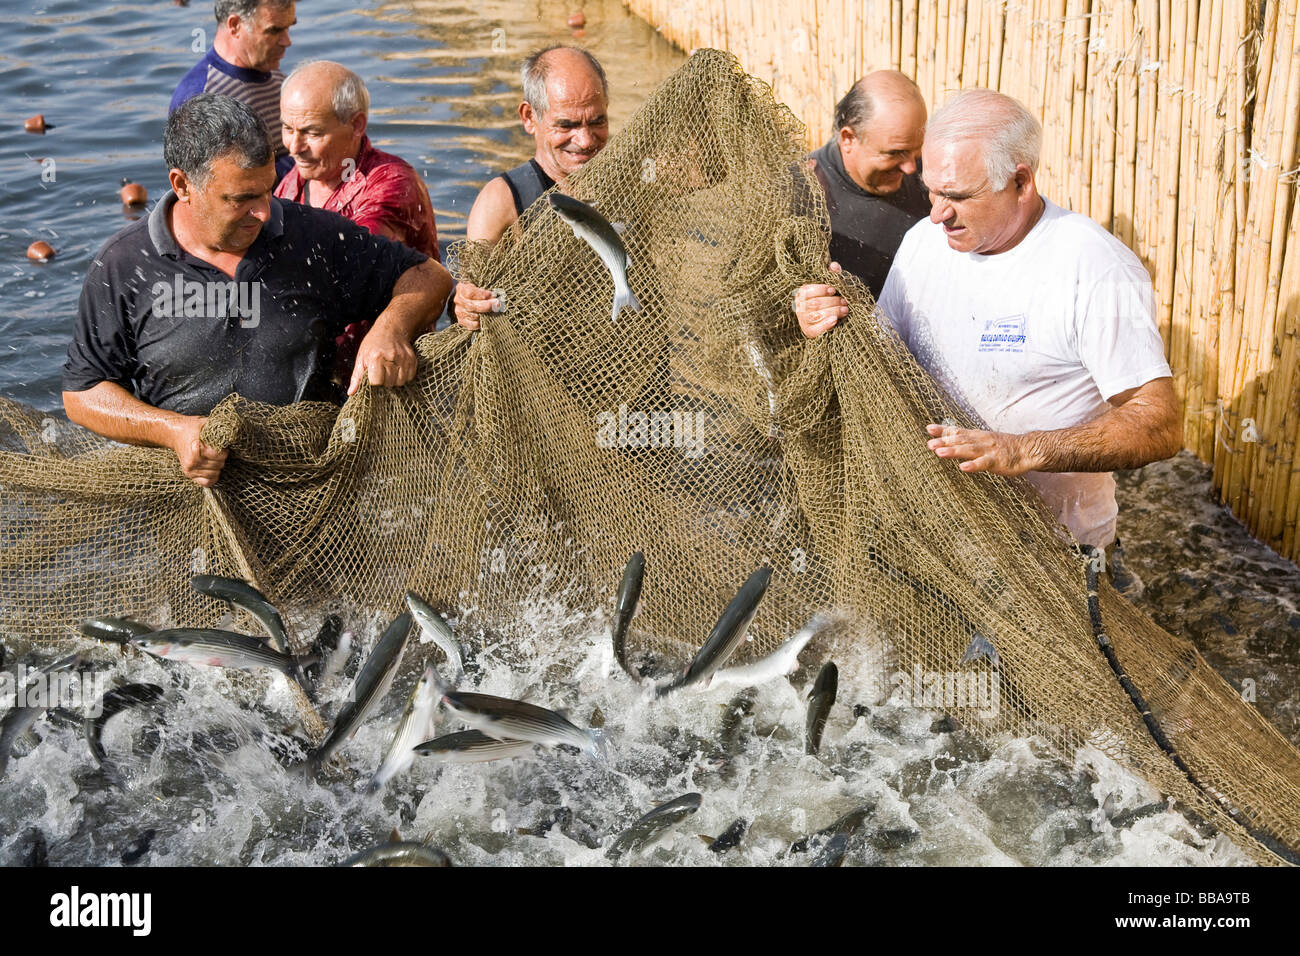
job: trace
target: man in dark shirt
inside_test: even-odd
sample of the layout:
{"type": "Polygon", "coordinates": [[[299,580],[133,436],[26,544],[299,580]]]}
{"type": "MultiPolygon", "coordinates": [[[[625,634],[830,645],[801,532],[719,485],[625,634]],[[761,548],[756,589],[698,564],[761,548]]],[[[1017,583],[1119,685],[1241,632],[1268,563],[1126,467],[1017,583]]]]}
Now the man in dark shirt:
{"type": "Polygon", "coordinates": [[[446,270],[417,251],[369,232],[338,215],[272,198],[274,168],[266,128],[246,105],[219,94],[201,94],[182,105],[169,119],[163,139],[171,189],[148,217],[123,229],[100,250],[84,282],[75,334],[63,369],[64,404],[69,419],[113,440],[174,449],[184,474],[203,486],[215,484],[227,454],[198,440],[211,408],[232,392],[272,405],[333,397],[329,378],[334,338],[354,318],[374,319],[373,327],[360,346],[348,393],[354,393],[365,378],[374,386],[400,386],[411,380],[418,364],[410,341],[443,307],[452,287],[446,270]]]}
{"type": "MultiPolygon", "coordinates": [[[[578,47],[556,46],[539,50],[525,59],[521,71],[524,98],[518,110],[526,131],[534,137],[537,146],[533,159],[487,182],[477,197],[467,220],[467,240],[495,243],[529,206],[546,191],[589,162],[603,148],[608,138],[608,86],[605,72],[594,56],[578,47]]],[[[459,325],[477,330],[481,315],[502,307],[493,292],[462,281],[457,284],[454,311],[459,325]]]]}
{"type": "MultiPolygon", "coordinates": [[[[218,25],[213,43],[204,56],[182,79],[175,90],[169,108],[169,115],[190,98],[202,92],[223,93],[246,103],[259,117],[270,132],[278,133],[280,120],[279,105],[284,74],[277,67],[290,44],[289,29],[296,21],[294,0],[215,0],[214,10],[218,25]]],[[[277,135],[272,143],[276,153],[277,183],[292,167],[292,161],[277,135]]]]}
{"type": "Polygon", "coordinates": [[[859,80],[836,106],[836,137],[811,155],[812,165],[826,195],[832,230],[830,257],[843,268],[861,279],[878,298],[902,237],[915,222],[929,214],[931,205],[917,169],[927,116],[926,106],[916,85],[902,73],[890,70],[871,73],[859,80]]]}

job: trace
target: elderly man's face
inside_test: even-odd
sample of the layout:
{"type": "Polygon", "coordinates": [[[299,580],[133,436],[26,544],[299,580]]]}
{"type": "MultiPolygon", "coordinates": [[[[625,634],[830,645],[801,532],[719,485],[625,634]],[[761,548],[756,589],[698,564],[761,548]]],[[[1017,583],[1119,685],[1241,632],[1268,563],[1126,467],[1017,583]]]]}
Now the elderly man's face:
{"type": "Polygon", "coordinates": [[[587,163],[604,147],[609,135],[606,99],[598,77],[589,70],[566,70],[555,69],[547,79],[548,109],[545,114],[536,114],[526,102],[520,110],[526,131],[533,135],[537,144],[540,164],[555,178],[561,180],[587,163]]]}
{"type": "Polygon", "coordinates": [[[995,190],[988,180],[983,157],[983,145],[974,140],[938,144],[926,143],[923,150],[923,181],[929,191],[932,205],[930,220],[943,227],[949,246],[956,251],[986,254],[1005,252],[1018,243],[1027,220],[1028,206],[1024,202],[1019,173],[1003,189],[995,190]]]}
{"type": "Polygon", "coordinates": [[[289,28],[296,23],[295,4],[291,3],[282,8],[264,2],[256,10],[251,20],[240,20],[237,28],[231,35],[240,52],[252,69],[268,72],[277,69],[285,52],[290,45],[289,28]]]}
{"type": "Polygon", "coordinates": [[[332,187],[337,185],[348,172],[348,161],[356,159],[366,124],[366,114],[358,113],[348,122],[341,122],[333,110],[332,91],[324,84],[296,83],[282,93],[281,106],[283,143],[295,162],[297,170],[304,180],[317,180],[332,187]]]}
{"type": "Polygon", "coordinates": [[[179,199],[189,203],[192,220],[204,245],[227,253],[243,253],[254,242],[270,215],[270,201],[275,179],[274,161],[249,169],[242,168],[231,153],[212,161],[210,176],[201,186],[188,179],[183,191],[178,190],[179,199]]]}
{"type": "Polygon", "coordinates": [[[889,195],[900,190],[905,176],[915,173],[923,142],[926,112],[922,105],[909,100],[886,100],[877,104],[870,123],[860,132],[846,127],[840,131],[839,138],[842,159],[852,179],[864,190],[875,195],[889,195]]]}

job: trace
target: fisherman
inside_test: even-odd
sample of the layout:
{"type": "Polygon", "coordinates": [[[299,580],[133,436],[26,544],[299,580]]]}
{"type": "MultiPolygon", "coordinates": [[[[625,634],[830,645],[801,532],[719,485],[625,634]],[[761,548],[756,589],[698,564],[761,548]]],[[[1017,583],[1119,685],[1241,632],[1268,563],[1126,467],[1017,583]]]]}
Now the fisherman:
{"type": "Polygon", "coordinates": [[[231,393],[274,405],[338,397],[328,378],[335,336],[356,317],[375,320],[361,347],[347,393],[354,393],[365,378],[374,386],[400,386],[411,380],[418,366],[411,339],[442,310],[452,283],[445,269],[409,247],[375,235],[336,214],[273,198],[274,165],[266,129],[251,108],[230,97],[205,92],[185,103],[169,118],[163,138],[171,188],[148,217],[121,229],[98,253],[84,281],[76,327],[63,372],[63,402],[69,419],[115,441],[172,448],[184,474],[202,486],[212,486],[220,475],[227,453],[199,441],[210,410],[231,393]]]}
{"type": "MultiPolygon", "coordinates": [[[[315,61],[298,66],[285,80],[281,93],[280,118],[283,144],[295,164],[275,189],[275,197],[337,212],[373,233],[406,244],[432,259],[440,261],[434,213],[428,192],[418,172],[400,157],[373,148],[366,133],[370,96],[360,76],[332,61],[315,61]]],[[[351,323],[337,341],[337,379],[349,380],[358,345],[370,328],[368,322],[351,323]]]]}
{"type": "MultiPolygon", "coordinates": [[[[933,200],[929,221],[918,222],[904,237],[879,300],[880,311],[918,360],[955,401],[988,429],[930,423],[928,447],[940,458],[957,460],[962,471],[1026,477],[1080,543],[1103,549],[1114,541],[1117,510],[1112,469],[1130,469],[1174,455],[1181,446],[1181,428],[1169,369],[1155,321],[1151,280],[1136,255],[1089,218],[1065,210],[1038,194],[1035,178],[1041,140],[1041,125],[1015,99],[983,89],[958,93],[930,119],[923,148],[923,178],[933,200]]],[[[794,308],[804,335],[817,338],[847,314],[847,304],[830,285],[810,284],[797,290],[794,308]]]]}
{"type": "MultiPolygon", "coordinates": [[[[518,110],[526,131],[535,138],[535,155],[527,162],[489,181],[481,190],[468,216],[467,240],[495,243],[529,206],[545,192],[591,160],[603,148],[608,138],[608,85],[603,68],[591,53],[575,47],[551,46],[529,55],[522,65],[523,100],[518,110]]],[[[459,325],[477,330],[481,314],[499,310],[502,304],[493,292],[462,281],[456,285],[455,312],[459,325]]]]}
{"type": "MultiPolygon", "coordinates": [[[[296,23],[295,0],[214,0],[214,11],[218,25],[213,44],[199,61],[182,79],[174,91],[169,108],[169,115],[191,97],[204,92],[223,93],[246,103],[259,117],[270,132],[279,128],[281,86],[285,76],[278,68],[285,51],[291,44],[288,31],[296,23]]],[[[293,167],[286,149],[277,140],[275,144],[277,181],[293,167]]]]}
{"type": "Polygon", "coordinates": [[[865,283],[875,299],[879,297],[892,261],[906,231],[929,212],[930,205],[918,168],[927,114],[925,103],[915,83],[899,71],[884,70],[871,73],[857,81],[835,108],[835,137],[811,155],[811,166],[825,193],[831,224],[830,258],[865,283]]]}

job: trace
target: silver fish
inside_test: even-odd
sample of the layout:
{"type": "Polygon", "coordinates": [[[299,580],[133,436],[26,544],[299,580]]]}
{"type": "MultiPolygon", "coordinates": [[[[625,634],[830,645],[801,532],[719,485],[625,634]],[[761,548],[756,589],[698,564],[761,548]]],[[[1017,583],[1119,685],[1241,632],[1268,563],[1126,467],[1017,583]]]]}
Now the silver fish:
{"type": "Polygon", "coordinates": [[[742,818],[738,818],[724,832],[715,838],[701,833],[701,839],[707,843],[707,849],[716,854],[723,853],[739,844],[747,830],[749,822],[742,818]]]}
{"type": "Polygon", "coordinates": [[[128,644],[131,638],[151,632],[155,629],[148,625],[127,619],[110,617],[88,618],[79,625],[79,629],[83,635],[95,640],[122,645],[128,644]]]}
{"type": "Polygon", "coordinates": [[[992,642],[976,631],[960,662],[962,664],[967,664],[982,658],[986,660],[995,668],[1000,667],[1000,656],[992,642]]]}
{"type": "Polygon", "coordinates": [[[772,568],[764,566],[754,572],[723,611],[709,637],[683,673],[671,682],[655,689],[658,697],[673,690],[705,680],[724,664],[744,640],[749,626],[757,612],[758,605],[765,593],[771,577],[772,568]]]}
{"type": "Polygon", "coordinates": [[[774,652],[751,664],[718,670],[711,675],[707,682],[701,685],[702,690],[726,685],[756,686],[776,678],[794,673],[798,668],[798,655],[814,636],[829,625],[831,618],[817,613],[798,632],[784,643],[774,652]]]}
{"type": "Polygon", "coordinates": [[[598,732],[581,730],[560,714],[532,704],[483,694],[454,692],[447,689],[442,698],[444,705],[459,719],[471,728],[501,740],[528,741],[549,746],[564,744],[576,747],[597,759],[604,759],[603,738],[598,732]]]}
{"type": "Polygon", "coordinates": [[[646,813],[620,834],[604,855],[611,860],[617,860],[626,852],[643,847],[664,830],[697,811],[702,801],[702,794],[693,792],[685,794],[646,813]]]}
{"type": "Polygon", "coordinates": [[[403,612],[387,628],[355,681],[351,699],[339,714],[327,739],[311,758],[310,767],[314,773],[354,734],[366,717],[380,702],[390,688],[395,678],[409,638],[412,621],[410,613],[403,612]]]}
{"type": "Polygon", "coordinates": [[[369,792],[376,792],[384,786],[389,779],[407,769],[415,759],[414,746],[418,743],[427,740],[432,732],[436,710],[439,704],[439,692],[436,672],[430,663],[412,691],[389,748],[381,765],[369,782],[369,792]]]}
{"type": "Polygon", "coordinates": [[[441,616],[428,604],[412,592],[406,592],[406,602],[411,614],[423,633],[441,649],[446,657],[454,675],[451,680],[453,686],[460,681],[463,674],[463,664],[460,646],[451,628],[441,616]]]}
{"type": "Polygon", "coordinates": [[[476,730],[468,730],[442,736],[417,745],[413,750],[416,754],[433,758],[443,763],[460,764],[483,762],[525,756],[531,753],[538,745],[532,741],[499,740],[476,730]]]}
{"type": "Polygon", "coordinates": [[[631,556],[626,566],[616,597],[612,637],[615,657],[621,668],[633,678],[639,680],[639,676],[628,664],[626,650],[626,639],[628,628],[639,604],[645,564],[645,559],[642,551],[636,551],[631,556]]]}
{"type": "Polygon", "coordinates": [[[630,263],[626,249],[616,229],[595,209],[589,205],[562,193],[554,191],[547,194],[550,203],[562,220],[569,224],[575,235],[589,245],[609,271],[615,287],[611,319],[616,322],[620,312],[625,306],[639,312],[643,308],[628,285],[627,270],[630,263]]]}
{"type": "Polygon", "coordinates": [[[286,630],[280,613],[259,590],[241,580],[210,575],[196,575],[191,580],[191,586],[198,593],[244,608],[260,621],[270,637],[273,648],[283,654],[287,654],[290,646],[286,630]]]}
{"type": "Polygon", "coordinates": [[[838,866],[847,848],[847,841],[858,833],[865,822],[875,812],[875,803],[854,809],[843,815],[827,827],[808,837],[802,838],[791,845],[788,852],[792,854],[806,852],[810,849],[821,849],[822,862],[814,862],[814,865],[827,865],[838,866]]]}
{"type": "Polygon", "coordinates": [[[115,715],[131,707],[150,705],[160,700],[166,691],[160,685],[149,683],[132,683],[114,689],[104,694],[96,708],[100,716],[85,719],[83,726],[87,742],[95,761],[103,767],[106,755],[102,742],[102,735],[107,724],[115,715]]]}
{"type": "Polygon", "coordinates": [[[381,844],[353,855],[339,865],[345,867],[448,867],[452,865],[450,858],[443,851],[425,844],[408,841],[400,841],[381,844]]]}
{"type": "Polygon", "coordinates": [[[198,665],[250,670],[264,668],[275,670],[295,679],[300,677],[300,664],[316,658],[296,659],[273,649],[260,639],[254,636],[220,629],[174,628],[154,631],[132,637],[128,643],[157,657],[198,665]]]}
{"type": "MultiPolygon", "coordinates": [[[[15,707],[8,712],[0,723],[0,780],[5,776],[14,744],[28,735],[38,719],[42,716],[55,701],[46,699],[41,693],[42,702],[34,705],[15,707]]],[[[75,653],[44,666],[35,671],[34,675],[48,675],[74,669],[82,663],[81,653],[75,653]]],[[[35,688],[37,681],[31,679],[26,686],[27,690],[35,688]]]]}
{"type": "Polygon", "coordinates": [[[815,754],[819,752],[821,740],[831,707],[835,701],[838,687],[838,670],[834,662],[827,662],[822,668],[809,695],[809,705],[806,719],[805,752],[809,754],[815,754]]]}

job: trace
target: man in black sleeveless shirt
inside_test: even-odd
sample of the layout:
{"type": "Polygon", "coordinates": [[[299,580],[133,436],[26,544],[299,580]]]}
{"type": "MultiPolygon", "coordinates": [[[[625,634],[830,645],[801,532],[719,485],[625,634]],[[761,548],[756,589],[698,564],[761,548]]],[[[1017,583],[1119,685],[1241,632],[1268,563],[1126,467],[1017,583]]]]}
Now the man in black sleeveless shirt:
{"type": "Polygon", "coordinates": [[[928,113],[918,87],[903,74],[893,70],[873,72],[859,80],[838,104],[835,117],[836,137],[811,155],[813,168],[825,192],[832,226],[831,259],[866,283],[874,298],[879,296],[902,237],[916,221],[930,214],[930,204],[917,167],[928,113]]]}
{"type": "MultiPolygon", "coordinates": [[[[525,128],[536,140],[536,155],[525,163],[487,182],[477,198],[467,220],[467,240],[496,242],[544,192],[587,163],[605,146],[609,133],[607,114],[608,88],[603,68],[591,54],[575,47],[553,46],[533,53],[522,64],[523,101],[518,109],[525,128]]],[[[481,314],[500,309],[500,303],[491,291],[460,281],[455,292],[455,314],[459,324],[477,330],[481,314]]]]}

